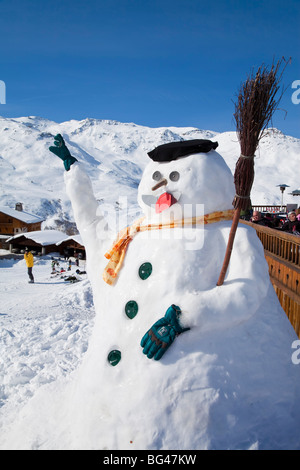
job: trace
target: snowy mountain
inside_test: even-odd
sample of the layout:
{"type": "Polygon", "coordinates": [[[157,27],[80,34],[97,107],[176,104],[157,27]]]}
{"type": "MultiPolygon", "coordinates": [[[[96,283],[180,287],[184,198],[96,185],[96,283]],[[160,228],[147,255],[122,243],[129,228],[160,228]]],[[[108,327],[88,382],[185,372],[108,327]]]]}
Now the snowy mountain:
{"type": "MultiPolygon", "coordinates": [[[[62,162],[48,151],[48,147],[53,144],[53,136],[59,133],[63,135],[72,155],[82,162],[92,181],[97,200],[108,209],[121,209],[125,199],[132,212],[137,212],[136,193],[143,169],[149,161],[147,152],[161,144],[179,140],[201,138],[217,140],[219,144],[218,151],[223,157],[233,173],[239,154],[239,145],[235,131],[221,133],[189,127],[178,128],[174,127],[152,128],[140,126],[133,123],[124,123],[108,120],[87,119],[80,121],[73,120],[60,123],[37,117],[0,118],[0,159],[1,179],[0,204],[14,208],[16,202],[22,202],[25,210],[45,219],[44,227],[59,228],[68,232],[74,231],[72,209],[65,192],[62,162]]],[[[284,194],[284,202],[299,203],[297,198],[288,194],[299,187],[297,168],[300,152],[300,140],[283,134],[278,129],[271,129],[261,142],[255,161],[255,179],[252,191],[252,203],[257,204],[281,204],[281,193],[277,185],[285,183],[290,186],[284,194]]]]}
{"type": "MultiPolygon", "coordinates": [[[[34,267],[35,283],[28,286],[24,260],[0,260],[0,449],[186,450],[194,449],[299,449],[300,389],[297,336],[280,305],[270,281],[268,267],[261,244],[253,227],[239,226],[224,286],[216,285],[231,227],[231,203],[234,193],[232,177],[227,165],[217,152],[160,163],[149,161],[146,153],[161,143],[203,137],[219,141],[218,150],[233,171],[240,150],[234,133],[217,134],[192,128],[166,128],[154,129],[109,121],[84,120],[59,124],[36,118],[1,120],[2,205],[23,202],[26,210],[48,218],[45,225],[55,227],[57,221],[71,223],[73,216],[66,194],[72,202],[78,228],[87,251],[87,262],[82,265],[81,282],[68,284],[65,261],[61,261],[57,272],[53,272],[51,256],[36,259],[34,267]],[[128,234],[112,246],[106,221],[99,212],[98,200],[107,214],[112,209],[138,211],[137,197],[145,214],[148,210],[150,197],[155,190],[156,209],[145,224],[141,221],[131,228],[128,234]],[[184,227],[172,227],[152,224],[160,214],[171,214],[187,205],[209,207],[206,223],[202,225],[186,218],[184,227]],[[72,154],[81,162],[65,173],[61,161],[47,150],[58,132],[63,134],[72,154]],[[154,174],[160,179],[153,188],[154,174]],[[91,175],[93,190],[85,173],[91,175]],[[151,359],[159,352],[166,355],[151,359]],[[167,183],[170,193],[163,188],[167,183]]],[[[299,185],[294,176],[300,141],[274,130],[264,141],[256,158],[256,178],[253,199],[260,202],[280,202],[281,196],[276,184],[287,183],[293,189],[299,185]],[[283,158],[289,159],[288,168],[280,168],[283,158]]]]}

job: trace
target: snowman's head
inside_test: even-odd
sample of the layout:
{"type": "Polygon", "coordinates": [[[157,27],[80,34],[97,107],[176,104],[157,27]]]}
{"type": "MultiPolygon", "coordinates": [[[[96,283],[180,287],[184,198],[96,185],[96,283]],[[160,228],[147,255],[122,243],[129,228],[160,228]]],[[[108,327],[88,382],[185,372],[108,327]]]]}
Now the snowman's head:
{"type": "Polygon", "coordinates": [[[154,221],[167,222],[172,219],[177,220],[188,217],[224,210],[232,209],[232,203],[235,192],[232,173],[222,157],[214,149],[219,144],[204,140],[192,140],[163,145],[148,154],[154,157],[144,170],[138,191],[138,202],[148,220],[154,221]]]}

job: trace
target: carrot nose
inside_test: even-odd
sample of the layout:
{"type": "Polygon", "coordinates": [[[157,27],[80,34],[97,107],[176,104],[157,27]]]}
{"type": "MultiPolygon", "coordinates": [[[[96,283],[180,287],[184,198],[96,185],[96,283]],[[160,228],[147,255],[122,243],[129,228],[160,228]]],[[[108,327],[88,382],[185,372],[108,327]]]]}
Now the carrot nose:
{"type": "Polygon", "coordinates": [[[166,179],[165,178],[163,179],[156,184],[156,185],[152,187],[152,191],[154,191],[164,185],[168,185],[166,184],[168,183],[166,179]]]}

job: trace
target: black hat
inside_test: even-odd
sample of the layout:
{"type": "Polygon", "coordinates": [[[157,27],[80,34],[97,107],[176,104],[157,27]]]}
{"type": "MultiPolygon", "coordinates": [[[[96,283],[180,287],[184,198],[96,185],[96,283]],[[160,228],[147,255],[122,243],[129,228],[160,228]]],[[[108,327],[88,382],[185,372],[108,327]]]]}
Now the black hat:
{"type": "Polygon", "coordinates": [[[193,139],[195,140],[178,141],[160,145],[153,150],[148,152],[148,156],[154,161],[159,162],[168,162],[176,159],[182,157],[188,156],[192,154],[201,153],[208,153],[209,151],[218,147],[218,142],[213,142],[209,140],[205,139],[193,139]]]}

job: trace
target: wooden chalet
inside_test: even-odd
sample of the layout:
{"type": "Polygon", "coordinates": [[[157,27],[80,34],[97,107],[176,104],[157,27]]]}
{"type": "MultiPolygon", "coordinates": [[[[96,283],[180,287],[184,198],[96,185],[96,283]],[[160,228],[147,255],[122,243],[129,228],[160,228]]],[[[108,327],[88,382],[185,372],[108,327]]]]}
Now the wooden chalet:
{"type": "Polygon", "coordinates": [[[15,235],[19,233],[30,232],[34,231],[41,230],[41,226],[43,219],[37,216],[24,211],[21,203],[17,203],[14,209],[4,206],[0,206],[0,236],[11,236],[15,235]]]}
{"type": "Polygon", "coordinates": [[[80,235],[68,236],[63,232],[55,230],[45,230],[43,231],[37,231],[22,233],[16,235],[12,237],[8,238],[7,242],[9,246],[9,250],[13,253],[24,253],[25,247],[27,247],[35,254],[45,255],[51,253],[58,253],[66,258],[73,257],[80,259],[86,259],[85,247],[82,242],[80,235]]]}
{"type": "Polygon", "coordinates": [[[81,259],[86,259],[86,257],[85,246],[84,246],[80,235],[73,235],[57,243],[57,246],[60,253],[66,257],[70,257],[70,256],[81,259]]]}
{"type": "Polygon", "coordinates": [[[8,238],[7,242],[9,245],[9,250],[13,253],[23,253],[27,246],[33,254],[39,254],[43,255],[54,252],[59,252],[57,244],[58,243],[67,238],[67,236],[65,233],[55,230],[46,230],[42,231],[34,231],[30,232],[20,233],[12,237],[8,238]]]}

